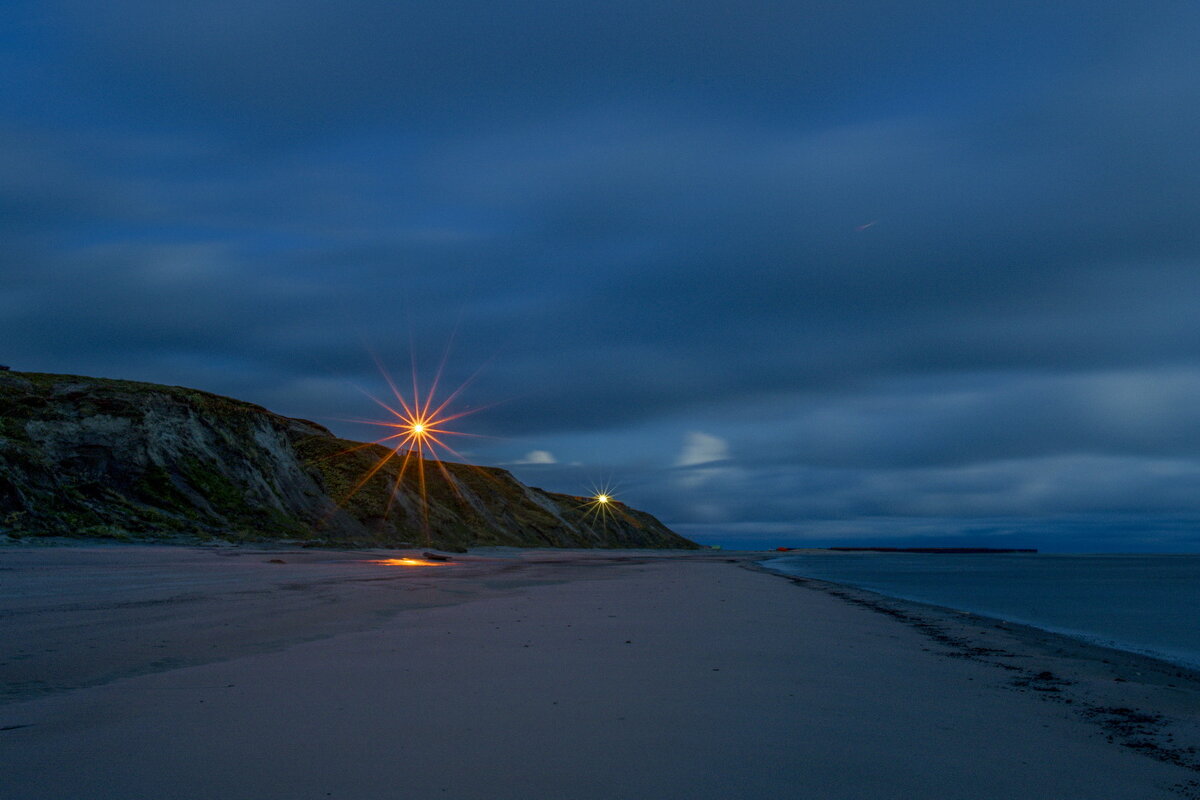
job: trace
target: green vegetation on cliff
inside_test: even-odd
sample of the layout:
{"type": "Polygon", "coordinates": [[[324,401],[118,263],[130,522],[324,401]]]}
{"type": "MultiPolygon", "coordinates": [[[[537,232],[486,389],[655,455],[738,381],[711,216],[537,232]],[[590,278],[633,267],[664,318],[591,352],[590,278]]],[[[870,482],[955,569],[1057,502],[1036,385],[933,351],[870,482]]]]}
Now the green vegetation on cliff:
{"type": "Polygon", "coordinates": [[[0,372],[0,531],[15,535],[75,535],[126,538],[215,537],[238,540],[299,539],[332,544],[396,546],[407,544],[454,548],[478,545],[695,548],[648,514],[614,502],[612,512],[600,518],[583,513],[584,499],[526,487],[505,470],[445,462],[393,456],[364,483],[364,478],[389,450],[340,439],[316,423],[281,416],[255,405],[191,389],[125,381],[50,374],[0,372]],[[426,481],[424,496],[417,491],[422,470],[426,481]]]}

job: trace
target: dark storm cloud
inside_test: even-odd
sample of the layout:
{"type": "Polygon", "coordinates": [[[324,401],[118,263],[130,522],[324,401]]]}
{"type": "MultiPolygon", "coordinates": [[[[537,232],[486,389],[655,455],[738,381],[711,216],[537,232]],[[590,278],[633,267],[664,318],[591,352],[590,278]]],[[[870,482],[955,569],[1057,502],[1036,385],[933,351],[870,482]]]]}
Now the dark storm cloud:
{"type": "Polygon", "coordinates": [[[413,341],[427,376],[458,329],[446,380],[452,386],[484,367],[461,400],[474,406],[507,400],[470,420],[473,430],[503,438],[472,441],[468,456],[495,464],[545,450],[558,462],[513,466],[532,482],[571,492],[610,474],[625,480],[628,498],[691,530],[747,537],[935,536],[938,518],[956,535],[1087,537],[1083,518],[1133,546],[1162,534],[1181,542],[1180,517],[1200,512],[1188,487],[1200,465],[1199,225],[1200,123],[1200,11],[1172,2],[1135,14],[1124,4],[759,4],[737,9],[705,3],[209,3],[122,3],[36,5],[16,11],[1,62],[11,76],[0,126],[0,288],[4,358],[18,366],[190,384],[243,397],[365,437],[369,430],[335,420],[374,413],[353,385],[384,391],[367,348],[402,373],[413,341]],[[687,442],[710,442],[719,459],[701,461],[687,442]]]}
{"type": "Polygon", "coordinates": [[[80,49],[99,73],[84,75],[128,102],[176,112],[244,114],[275,124],[280,117],[320,127],[351,113],[350,125],[367,118],[455,121],[473,113],[525,116],[589,101],[634,100],[652,106],[699,97],[707,105],[714,97],[757,112],[778,104],[827,110],[830,97],[869,82],[886,92],[904,91],[903,78],[936,79],[943,70],[981,64],[978,48],[988,47],[987,68],[1009,73],[1026,71],[1021,58],[1077,46],[1075,39],[1093,36],[1095,14],[1038,9],[1035,4],[996,4],[992,10],[966,9],[953,2],[931,2],[903,9],[882,2],[729,5],[652,0],[563,4],[543,1],[415,3],[357,2],[214,2],[183,7],[133,0],[106,4],[77,3],[60,6],[62,40],[80,49]],[[903,69],[900,76],[888,75],[880,66],[903,69]],[[113,76],[133,85],[104,83],[113,76]]]}

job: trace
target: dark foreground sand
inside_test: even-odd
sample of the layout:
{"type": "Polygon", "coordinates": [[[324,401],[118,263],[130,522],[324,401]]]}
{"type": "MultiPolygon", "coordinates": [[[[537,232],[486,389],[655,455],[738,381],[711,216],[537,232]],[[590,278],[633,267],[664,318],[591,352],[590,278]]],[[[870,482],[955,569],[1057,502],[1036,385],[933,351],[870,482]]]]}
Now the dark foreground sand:
{"type": "Polygon", "coordinates": [[[751,557],[698,555],[668,557],[609,553],[481,552],[452,567],[408,568],[366,563],[364,553],[151,547],[0,548],[0,799],[289,798],[1080,798],[1144,800],[1198,796],[1200,682],[1173,668],[1028,630],[755,571],[751,557]]]}

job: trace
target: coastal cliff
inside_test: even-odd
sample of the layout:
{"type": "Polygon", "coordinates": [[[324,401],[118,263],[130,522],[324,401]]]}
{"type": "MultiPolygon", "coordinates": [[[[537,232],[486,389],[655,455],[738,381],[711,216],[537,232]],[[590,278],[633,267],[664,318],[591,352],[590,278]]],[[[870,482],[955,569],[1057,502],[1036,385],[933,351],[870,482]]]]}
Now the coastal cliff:
{"type": "Polygon", "coordinates": [[[426,500],[416,490],[416,456],[396,489],[401,458],[392,458],[356,491],[357,484],[388,451],[382,446],[342,440],[317,423],[277,415],[256,405],[192,389],[126,381],[36,373],[4,372],[0,374],[0,532],[15,535],[63,535],[134,539],[222,538],[238,541],[286,539],[338,545],[384,546],[425,545],[451,549],[487,545],[550,547],[696,548],[652,516],[614,501],[605,515],[588,514],[587,498],[549,492],[523,485],[504,469],[425,460],[426,500]]]}

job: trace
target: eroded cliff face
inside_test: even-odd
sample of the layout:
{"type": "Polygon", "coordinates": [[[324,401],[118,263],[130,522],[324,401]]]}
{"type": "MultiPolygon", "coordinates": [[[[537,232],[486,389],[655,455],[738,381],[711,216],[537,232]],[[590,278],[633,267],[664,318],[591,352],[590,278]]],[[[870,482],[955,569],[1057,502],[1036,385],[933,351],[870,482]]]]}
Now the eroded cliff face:
{"type": "Polygon", "coordinates": [[[674,533],[650,515],[613,502],[609,514],[587,514],[586,499],[529,488],[501,469],[410,459],[403,481],[397,482],[403,458],[393,458],[361,487],[355,488],[387,449],[339,439],[316,423],[281,416],[255,405],[181,387],[49,374],[0,372],[0,530],[11,534],[104,536],[120,538],[217,537],[236,539],[296,539],[355,545],[462,547],[477,545],[690,548],[697,546],[674,533]],[[423,465],[426,482],[426,501],[417,493],[415,477],[423,465]]]}

